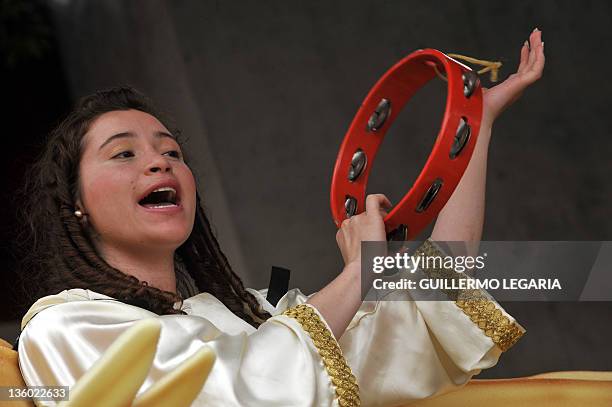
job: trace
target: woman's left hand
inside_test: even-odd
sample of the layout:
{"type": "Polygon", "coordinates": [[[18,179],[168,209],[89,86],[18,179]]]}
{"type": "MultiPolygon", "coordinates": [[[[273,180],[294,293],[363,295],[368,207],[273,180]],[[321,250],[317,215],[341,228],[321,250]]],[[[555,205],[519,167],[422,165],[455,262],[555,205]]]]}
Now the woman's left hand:
{"type": "Polygon", "coordinates": [[[489,89],[483,87],[483,108],[482,125],[487,126],[491,126],[498,116],[509,106],[519,98],[527,87],[538,80],[542,75],[545,62],[544,51],[544,44],[542,41],[542,32],[536,28],[530,35],[528,44],[526,41],[521,49],[520,56],[520,62],[517,72],[512,74],[503,82],[489,89]]]}

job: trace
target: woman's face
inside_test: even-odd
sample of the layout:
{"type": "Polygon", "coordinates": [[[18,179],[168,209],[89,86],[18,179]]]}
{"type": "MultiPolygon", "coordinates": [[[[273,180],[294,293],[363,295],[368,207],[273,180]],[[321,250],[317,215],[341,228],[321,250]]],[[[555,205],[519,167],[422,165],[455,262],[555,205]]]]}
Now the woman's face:
{"type": "Polygon", "coordinates": [[[192,172],[183,160],[181,149],[168,130],[152,115],[136,110],[108,112],[98,117],[91,125],[83,140],[79,185],[80,191],[77,205],[86,213],[89,226],[94,228],[96,237],[102,248],[111,247],[121,250],[166,249],[175,249],[187,239],[193,227],[195,212],[195,183],[192,172]]]}

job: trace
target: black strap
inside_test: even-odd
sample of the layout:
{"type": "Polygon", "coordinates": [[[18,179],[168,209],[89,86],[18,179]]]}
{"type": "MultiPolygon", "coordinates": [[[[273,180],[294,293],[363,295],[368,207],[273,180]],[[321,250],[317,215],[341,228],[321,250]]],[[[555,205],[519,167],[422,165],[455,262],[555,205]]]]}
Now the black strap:
{"type": "Polygon", "coordinates": [[[272,266],[269,286],[266,297],[267,301],[274,306],[276,306],[279,300],[287,293],[289,286],[290,270],[280,267],[272,266]]]}

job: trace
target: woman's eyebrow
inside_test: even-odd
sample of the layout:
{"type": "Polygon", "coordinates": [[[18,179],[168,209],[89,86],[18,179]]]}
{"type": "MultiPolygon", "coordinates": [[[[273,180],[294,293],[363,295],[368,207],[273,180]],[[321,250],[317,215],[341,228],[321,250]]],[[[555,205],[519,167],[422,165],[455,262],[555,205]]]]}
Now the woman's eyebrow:
{"type": "Polygon", "coordinates": [[[136,136],[133,133],[129,132],[123,132],[114,135],[110,137],[103,143],[101,145],[99,148],[99,151],[104,147],[111,142],[116,139],[123,138],[132,138],[136,136]]]}
{"type": "MultiPolygon", "coordinates": [[[[100,150],[111,142],[116,139],[123,138],[131,138],[135,137],[134,133],[130,132],[123,132],[114,135],[110,137],[103,143],[101,145],[98,150],[100,150]]],[[[154,133],[155,137],[160,138],[168,137],[176,141],[176,138],[172,135],[166,132],[162,131],[158,131],[154,133]]]]}
{"type": "Polygon", "coordinates": [[[169,133],[162,131],[157,131],[154,135],[159,138],[167,137],[172,139],[172,140],[176,141],[176,137],[173,135],[169,133]]]}

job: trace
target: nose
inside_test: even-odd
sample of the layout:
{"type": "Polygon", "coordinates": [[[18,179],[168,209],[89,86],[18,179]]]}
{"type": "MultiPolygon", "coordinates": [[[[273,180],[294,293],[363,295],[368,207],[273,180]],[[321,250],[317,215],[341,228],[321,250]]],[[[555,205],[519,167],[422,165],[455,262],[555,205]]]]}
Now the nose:
{"type": "Polygon", "coordinates": [[[171,164],[168,159],[161,155],[155,154],[150,160],[146,168],[146,174],[171,172],[172,168],[171,164]]]}

